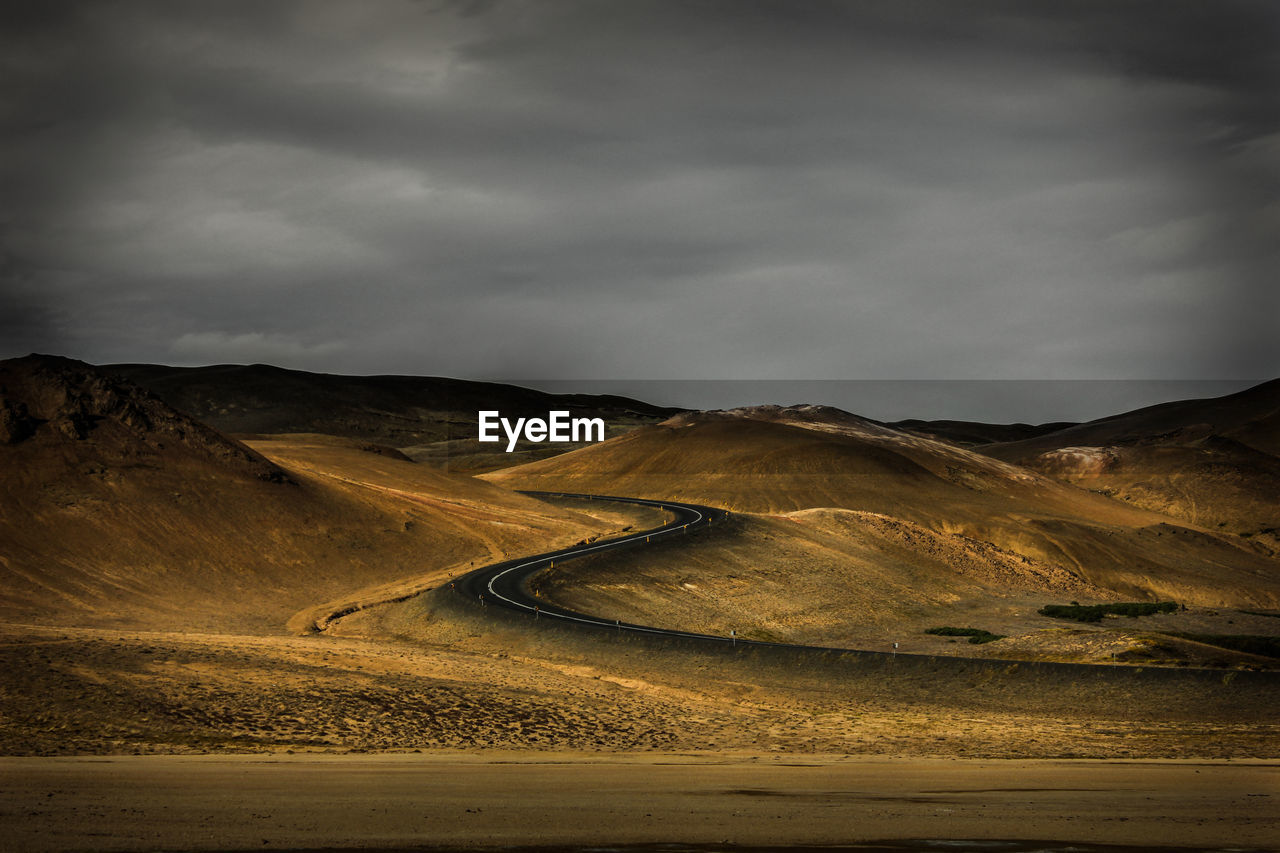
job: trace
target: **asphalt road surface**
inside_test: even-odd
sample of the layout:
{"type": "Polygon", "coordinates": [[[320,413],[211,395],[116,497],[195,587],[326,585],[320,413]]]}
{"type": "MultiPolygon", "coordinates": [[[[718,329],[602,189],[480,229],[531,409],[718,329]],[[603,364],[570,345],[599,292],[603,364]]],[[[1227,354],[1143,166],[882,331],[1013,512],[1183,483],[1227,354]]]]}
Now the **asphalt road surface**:
{"type": "MultiPolygon", "coordinates": [[[[671,501],[558,492],[523,491],[533,497],[570,498],[627,503],[656,507],[671,512],[675,519],[659,527],[601,542],[582,544],[560,550],[486,566],[462,576],[452,585],[455,591],[479,605],[508,608],[539,619],[561,620],[602,629],[634,632],[727,645],[784,649],[794,653],[836,653],[868,659],[927,662],[929,666],[956,668],[979,666],[995,670],[1009,667],[1011,660],[910,654],[893,651],[876,651],[781,643],[658,628],[602,618],[570,610],[533,596],[528,587],[532,576],[558,562],[623,547],[643,547],[647,543],[681,535],[729,517],[727,510],[671,501]]],[[[1182,679],[1222,679],[1221,670],[1209,669],[1021,661],[1039,671],[1070,675],[1130,679],[1140,674],[1146,679],[1157,682],[1182,679]]],[[[1280,671],[1233,671],[1231,676],[1239,683],[1256,683],[1272,688],[1280,679],[1280,671]]]]}
{"type": "Polygon", "coordinates": [[[529,580],[540,571],[570,559],[624,547],[634,547],[687,533],[728,517],[726,510],[691,504],[635,498],[558,492],[524,491],[529,496],[543,498],[570,498],[628,503],[659,508],[673,514],[673,520],[658,527],[601,542],[588,543],[483,567],[459,578],[453,585],[457,592],[487,606],[505,607],[541,618],[569,621],[622,631],[629,631],[731,643],[747,642],[734,637],[724,637],[656,628],[600,618],[570,610],[534,597],[529,590],[529,580]]]}

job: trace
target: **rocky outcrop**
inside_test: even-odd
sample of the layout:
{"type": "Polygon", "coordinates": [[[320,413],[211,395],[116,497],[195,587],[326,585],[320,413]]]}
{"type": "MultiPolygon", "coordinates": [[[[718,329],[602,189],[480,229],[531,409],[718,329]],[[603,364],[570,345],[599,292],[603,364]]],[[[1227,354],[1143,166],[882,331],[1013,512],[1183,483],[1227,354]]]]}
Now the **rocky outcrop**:
{"type": "Polygon", "coordinates": [[[94,443],[104,456],[153,455],[172,447],[271,482],[289,482],[288,474],[250,448],[177,411],[137,385],[76,360],[48,355],[32,355],[0,362],[0,443],[10,445],[32,442],[44,445],[70,441],[94,443]]]}
{"type": "Polygon", "coordinates": [[[25,404],[20,401],[11,401],[5,397],[2,389],[0,389],[0,444],[16,444],[33,435],[37,425],[37,421],[31,417],[25,404]]]}

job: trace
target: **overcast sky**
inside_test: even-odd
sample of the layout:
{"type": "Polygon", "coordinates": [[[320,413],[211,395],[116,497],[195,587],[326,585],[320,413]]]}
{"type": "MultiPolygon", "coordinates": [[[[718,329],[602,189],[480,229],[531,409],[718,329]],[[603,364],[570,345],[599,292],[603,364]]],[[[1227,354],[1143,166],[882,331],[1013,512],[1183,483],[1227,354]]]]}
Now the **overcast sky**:
{"type": "Polygon", "coordinates": [[[530,0],[526,2],[32,2],[1,12],[0,358],[39,350],[104,362],[256,362],[339,373],[410,373],[516,380],[862,380],[1261,379],[1280,375],[1280,3],[1260,2],[826,2],[530,0]]]}

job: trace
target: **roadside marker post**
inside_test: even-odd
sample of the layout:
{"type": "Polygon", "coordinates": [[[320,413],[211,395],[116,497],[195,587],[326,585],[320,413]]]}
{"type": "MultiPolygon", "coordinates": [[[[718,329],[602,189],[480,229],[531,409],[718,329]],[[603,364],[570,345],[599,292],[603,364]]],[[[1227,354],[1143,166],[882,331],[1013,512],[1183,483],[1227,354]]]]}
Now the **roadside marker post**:
{"type": "Polygon", "coordinates": [[[734,647],[736,647],[736,629],[731,629],[731,642],[734,647]]]}

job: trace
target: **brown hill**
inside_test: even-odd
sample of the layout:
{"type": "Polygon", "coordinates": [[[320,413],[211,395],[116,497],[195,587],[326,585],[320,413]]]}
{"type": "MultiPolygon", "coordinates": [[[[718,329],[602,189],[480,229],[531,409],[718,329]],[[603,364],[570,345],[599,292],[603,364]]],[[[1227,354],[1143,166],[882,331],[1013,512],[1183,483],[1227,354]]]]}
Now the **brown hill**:
{"type": "Polygon", "coordinates": [[[1280,388],[1280,379],[1226,397],[1170,403],[1099,420],[1023,441],[983,446],[979,451],[999,459],[1016,462],[1067,482],[1204,527],[1239,534],[1264,553],[1280,554],[1280,388]]]}
{"type": "MultiPolygon", "coordinates": [[[[953,445],[896,431],[844,412],[808,407],[758,407],[750,409],[683,415],[591,448],[485,475],[486,479],[512,487],[660,496],[722,506],[742,512],[792,517],[797,511],[830,508],[868,513],[902,524],[942,537],[929,543],[916,536],[917,562],[926,563],[922,552],[942,542],[964,551],[974,541],[996,549],[982,558],[992,565],[992,579],[1008,571],[1020,576],[992,582],[1059,595],[1069,582],[1091,586],[1118,597],[1167,597],[1208,605],[1280,605],[1279,566],[1235,537],[1224,536],[1060,483],[1040,474],[953,445]]],[[[826,554],[853,583],[880,571],[878,557],[845,553],[821,543],[796,546],[826,554]]],[[[958,584],[953,570],[929,569],[914,586],[925,597],[949,594],[958,584]]],[[[806,517],[804,523],[841,536],[849,538],[849,515],[806,517]]],[[[792,606],[781,598],[776,607],[792,606]]]]}
{"type": "Polygon", "coordinates": [[[280,631],[295,612],[376,585],[416,578],[543,544],[568,541],[607,524],[472,480],[352,447],[328,447],[324,462],[300,466],[286,447],[260,445],[279,455],[289,469],[179,413],[132,384],[76,361],[39,356],[0,362],[0,412],[4,412],[0,466],[0,618],[85,624],[161,625],[190,629],[280,631]]]}
{"type": "Polygon", "coordinates": [[[1135,522],[1151,518],[1072,489],[1034,472],[944,442],[901,432],[837,409],[811,406],[757,406],[743,409],[683,414],[593,447],[484,475],[489,481],[533,488],[535,482],[554,489],[611,487],[622,494],[679,494],[741,511],[775,513],[818,507],[843,507],[898,515],[931,514],[940,503],[983,509],[982,518],[1001,508],[1011,512],[1010,498],[1031,506],[1051,505],[1076,515],[1080,504],[1105,508],[1135,522]]]}
{"type": "Polygon", "coordinates": [[[88,443],[74,446],[88,463],[145,465],[165,452],[221,466],[227,471],[278,483],[288,480],[283,471],[247,447],[178,412],[134,384],[121,381],[80,362],[62,357],[36,355],[0,362],[0,443],[11,446],[27,443],[27,455],[71,441],[88,443]]]}
{"type": "Polygon", "coordinates": [[[1026,462],[1029,466],[1069,483],[1211,529],[1238,534],[1269,554],[1280,552],[1280,499],[1280,458],[1253,449],[1231,439],[1216,435],[1183,443],[1066,447],[1043,453],[1026,462]]]}

